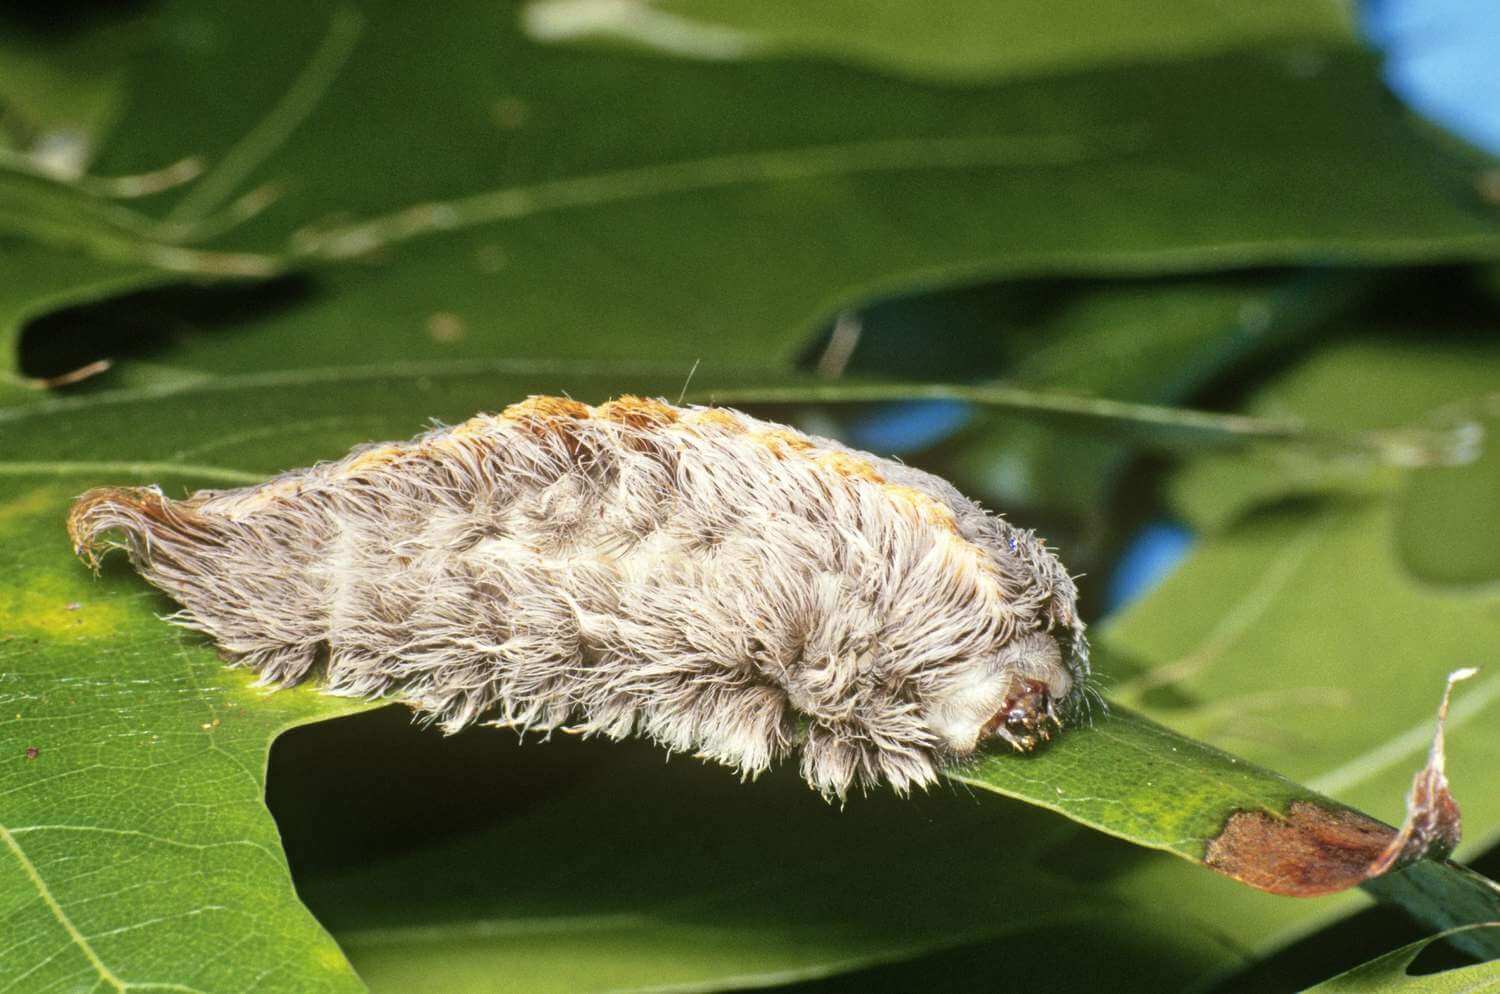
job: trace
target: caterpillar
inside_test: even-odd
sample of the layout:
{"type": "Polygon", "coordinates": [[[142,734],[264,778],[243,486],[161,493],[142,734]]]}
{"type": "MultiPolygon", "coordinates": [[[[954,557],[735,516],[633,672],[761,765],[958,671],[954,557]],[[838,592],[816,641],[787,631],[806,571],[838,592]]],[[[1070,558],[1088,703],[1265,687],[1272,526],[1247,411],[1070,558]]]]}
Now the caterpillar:
{"type": "Polygon", "coordinates": [[[565,398],[535,395],[500,412],[429,431],[408,442],[362,445],[343,459],[276,476],[263,484],[169,499],[156,487],[91,489],[74,502],[67,522],[75,552],[96,570],[102,553],[123,547],[142,576],[182,605],[169,620],[212,637],[230,663],[254,669],[264,684],[291,684],[321,672],[326,692],[363,697],[395,695],[450,733],[476,723],[539,731],[561,729],[616,738],[637,734],[754,776],[799,750],[801,776],[827,798],[886,782],[900,793],[933,783],[940,769],[994,738],[1028,752],[1080,715],[1090,666],[1074,581],[1041,540],[983,509],[934,475],[726,408],[683,406],[627,395],[595,407],[565,398]]]}

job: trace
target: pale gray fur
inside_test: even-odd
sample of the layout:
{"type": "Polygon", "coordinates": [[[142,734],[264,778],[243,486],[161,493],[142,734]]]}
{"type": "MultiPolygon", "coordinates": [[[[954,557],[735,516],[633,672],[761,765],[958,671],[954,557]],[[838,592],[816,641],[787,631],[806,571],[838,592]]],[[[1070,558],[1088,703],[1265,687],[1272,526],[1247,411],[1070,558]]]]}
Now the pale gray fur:
{"type": "Polygon", "coordinates": [[[829,440],[797,435],[811,447],[790,456],[765,442],[763,433],[792,431],[735,413],[743,432],[687,422],[695,408],[673,408],[685,421],[666,426],[587,417],[559,425],[495,416],[435,430],[399,447],[378,446],[252,487],[167,500],[154,488],[96,491],[79,499],[72,524],[76,545],[90,554],[104,531],[120,529],[136,569],[184,606],[173,620],[211,636],[231,659],[275,683],[297,682],[323,660],[328,692],[364,698],[394,693],[451,732],[479,721],[537,731],[563,728],[618,738],[635,733],[755,775],[800,745],[803,777],[826,796],[886,780],[899,791],[933,782],[941,763],[973,751],[982,726],[1019,676],[1043,681],[1064,704],[1077,704],[1089,671],[1073,580],[1039,539],[986,512],[932,474],[857,452],[888,481],[932,497],[951,511],[963,540],[925,522],[887,486],[829,472],[811,457],[845,448],[829,440]]]}

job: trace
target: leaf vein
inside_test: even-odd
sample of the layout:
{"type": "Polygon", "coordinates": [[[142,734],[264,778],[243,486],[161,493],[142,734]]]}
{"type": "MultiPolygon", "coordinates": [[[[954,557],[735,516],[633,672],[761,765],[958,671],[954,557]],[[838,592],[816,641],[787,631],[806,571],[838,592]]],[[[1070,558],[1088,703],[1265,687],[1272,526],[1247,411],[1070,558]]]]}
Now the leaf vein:
{"type": "Polygon", "coordinates": [[[100,958],[91,945],[70,919],[42,877],[39,871],[12,834],[4,825],[0,825],[0,840],[20,864],[24,872],[53,916],[86,958],[97,974],[100,981],[105,983],[121,994],[125,994],[128,985],[111,971],[100,958]]]}
{"type": "Polygon", "coordinates": [[[246,846],[260,851],[274,859],[276,855],[261,844],[249,839],[231,839],[205,843],[194,843],[142,831],[102,826],[59,824],[39,824],[10,829],[12,836],[31,832],[46,831],[89,832],[136,838],[180,848],[194,850],[206,850],[234,846],[246,846]]]}
{"type": "Polygon", "coordinates": [[[294,256],[339,259],[363,255],[375,249],[421,236],[544,213],[734,187],[920,169],[963,169],[1070,164],[1141,145],[1145,139],[1142,127],[1111,129],[1093,140],[1074,134],[901,138],[746,152],[677,161],[502,188],[445,201],[421,203],[339,229],[319,232],[307,228],[293,237],[294,256]]]}

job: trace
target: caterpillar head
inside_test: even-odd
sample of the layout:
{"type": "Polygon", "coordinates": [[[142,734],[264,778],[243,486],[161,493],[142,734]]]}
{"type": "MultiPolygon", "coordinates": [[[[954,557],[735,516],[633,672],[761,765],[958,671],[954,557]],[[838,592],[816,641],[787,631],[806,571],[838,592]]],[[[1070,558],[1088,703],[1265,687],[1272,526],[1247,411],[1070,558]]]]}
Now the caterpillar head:
{"type": "Polygon", "coordinates": [[[1061,728],[1066,717],[1078,708],[1083,692],[1083,673],[1069,658],[1079,651],[1070,633],[1060,638],[1042,628],[1007,640],[992,657],[958,669],[940,693],[932,696],[924,716],[929,729],[946,750],[964,756],[997,738],[1019,751],[1032,751],[1061,728]]]}
{"type": "Polygon", "coordinates": [[[999,632],[987,648],[951,668],[948,678],[929,697],[925,716],[929,730],[945,750],[964,756],[996,739],[1023,753],[1037,748],[1084,708],[1089,670],[1087,641],[1077,611],[1077,588],[1072,578],[1037,537],[989,519],[975,535],[976,542],[988,549],[1005,597],[1025,618],[1017,630],[999,632]]]}

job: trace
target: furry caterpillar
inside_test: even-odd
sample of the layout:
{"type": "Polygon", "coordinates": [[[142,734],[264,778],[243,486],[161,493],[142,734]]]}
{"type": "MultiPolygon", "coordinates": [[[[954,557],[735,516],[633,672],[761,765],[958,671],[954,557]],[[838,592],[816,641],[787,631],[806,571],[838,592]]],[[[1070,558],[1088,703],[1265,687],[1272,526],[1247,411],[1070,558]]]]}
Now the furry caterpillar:
{"type": "Polygon", "coordinates": [[[803,778],[827,797],[885,781],[901,792],[933,782],[940,764],[971,753],[991,736],[1030,751],[1081,704],[1089,669],[1073,579],[1039,539],[986,512],[935,476],[724,408],[682,407],[628,395],[594,408],[568,399],[540,396],[406,442],[361,446],[342,460],[284,474],[260,485],[168,500],[157,487],[95,489],[77,499],[67,522],[76,552],[96,567],[100,551],[123,546],[142,576],[183,605],[171,620],[212,637],[234,664],[255,668],[265,683],[296,683],[321,661],[329,693],[369,697],[394,692],[450,733],[478,721],[525,730],[568,729],[620,738],[635,733],[755,775],[799,747],[803,778]]]}

